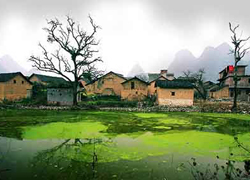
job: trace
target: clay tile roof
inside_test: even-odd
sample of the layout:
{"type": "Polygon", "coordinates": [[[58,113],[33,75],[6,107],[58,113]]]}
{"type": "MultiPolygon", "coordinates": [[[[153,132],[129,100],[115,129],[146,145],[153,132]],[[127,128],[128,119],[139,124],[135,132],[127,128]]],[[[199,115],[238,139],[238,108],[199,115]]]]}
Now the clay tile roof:
{"type": "Polygon", "coordinates": [[[149,83],[135,76],[136,77],[134,77],[123,82],[120,84],[123,84],[135,79],[136,80],[137,80],[148,85],[149,83]]]}
{"type": "Polygon", "coordinates": [[[149,76],[148,82],[151,82],[155,80],[161,76],[161,74],[157,73],[148,73],[148,78],[149,76]]]}
{"type": "Polygon", "coordinates": [[[179,88],[192,89],[193,87],[193,86],[190,82],[181,80],[177,80],[177,79],[172,81],[162,80],[157,80],[155,85],[156,87],[165,88],[179,88]]]}
{"type": "Polygon", "coordinates": [[[0,76],[0,82],[6,82],[12,79],[18,75],[21,75],[25,80],[31,84],[33,83],[28,80],[30,79],[28,79],[20,72],[15,72],[13,73],[1,73],[0,76]]]}
{"type": "Polygon", "coordinates": [[[56,77],[44,75],[38,74],[33,74],[28,78],[31,79],[33,75],[34,76],[38,76],[36,77],[41,80],[43,82],[50,83],[54,83],[52,82],[57,83],[64,83],[68,82],[64,79],[60,77],[56,77]]]}

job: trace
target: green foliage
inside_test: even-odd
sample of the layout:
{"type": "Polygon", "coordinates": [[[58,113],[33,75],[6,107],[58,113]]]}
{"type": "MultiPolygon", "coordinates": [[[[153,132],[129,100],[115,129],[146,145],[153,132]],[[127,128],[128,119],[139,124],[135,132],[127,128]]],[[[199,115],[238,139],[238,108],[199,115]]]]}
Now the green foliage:
{"type": "Polygon", "coordinates": [[[96,101],[88,101],[79,103],[80,106],[86,106],[103,107],[137,107],[137,102],[131,101],[123,101],[107,100],[98,100],[96,101]]]}
{"type": "Polygon", "coordinates": [[[80,106],[93,107],[137,107],[137,102],[133,101],[123,101],[119,96],[113,95],[89,95],[91,96],[87,96],[82,100],[84,101],[79,103],[80,106]]]}
{"type": "Polygon", "coordinates": [[[42,84],[43,83],[39,83],[35,82],[33,83],[32,92],[32,96],[31,100],[30,105],[46,105],[47,103],[47,86],[42,84]]]}

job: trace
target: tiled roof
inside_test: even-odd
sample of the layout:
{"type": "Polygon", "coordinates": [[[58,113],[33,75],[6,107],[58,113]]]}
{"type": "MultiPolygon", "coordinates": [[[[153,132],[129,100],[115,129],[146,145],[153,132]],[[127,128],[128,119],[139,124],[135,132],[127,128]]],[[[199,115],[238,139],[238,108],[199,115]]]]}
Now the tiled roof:
{"type": "Polygon", "coordinates": [[[25,80],[31,84],[33,84],[20,72],[16,72],[12,73],[1,73],[0,76],[0,82],[6,82],[12,79],[18,75],[22,76],[25,80]]]}
{"type": "Polygon", "coordinates": [[[148,73],[148,78],[149,76],[148,82],[154,81],[155,80],[161,76],[161,74],[157,73],[148,73]]]}
{"type": "Polygon", "coordinates": [[[135,79],[136,80],[137,80],[148,85],[149,83],[135,76],[136,77],[134,77],[123,82],[120,84],[123,84],[135,79]]]}
{"type": "Polygon", "coordinates": [[[56,77],[44,75],[38,74],[33,74],[28,78],[30,79],[34,76],[35,76],[43,82],[50,83],[65,83],[68,82],[64,79],[60,77],[56,77]]]}
{"type": "Polygon", "coordinates": [[[177,80],[177,79],[172,81],[164,80],[157,80],[155,85],[156,87],[165,88],[179,88],[192,89],[193,87],[193,86],[190,82],[181,80],[177,80]]]}
{"type": "Polygon", "coordinates": [[[220,90],[226,87],[230,87],[226,85],[222,86],[220,86],[216,84],[217,85],[213,85],[215,86],[211,88],[210,91],[211,92],[215,92],[220,90]]]}

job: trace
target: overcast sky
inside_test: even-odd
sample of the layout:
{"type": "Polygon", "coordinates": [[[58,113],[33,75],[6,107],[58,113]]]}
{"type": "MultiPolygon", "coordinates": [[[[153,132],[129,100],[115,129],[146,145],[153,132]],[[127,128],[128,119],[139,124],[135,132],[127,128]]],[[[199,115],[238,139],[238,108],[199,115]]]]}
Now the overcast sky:
{"type": "Polygon", "coordinates": [[[70,15],[84,27],[88,25],[88,13],[92,16],[97,24],[103,28],[98,33],[98,38],[101,39],[100,52],[104,62],[102,68],[108,71],[112,70],[126,75],[134,65],[139,63],[146,72],[157,72],[161,69],[167,68],[177,52],[182,49],[188,49],[197,57],[201,54],[205,47],[210,46],[217,46],[224,42],[230,43],[230,34],[228,26],[228,22],[235,24],[239,24],[244,36],[250,35],[250,13],[249,8],[250,4],[250,0],[162,0],[0,0],[0,57],[8,53],[16,61],[27,69],[31,67],[27,61],[30,55],[38,53],[38,42],[42,42],[47,38],[42,29],[46,24],[46,19],[50,19],[56,17],[64,20],[66,15],[70,15]]]}

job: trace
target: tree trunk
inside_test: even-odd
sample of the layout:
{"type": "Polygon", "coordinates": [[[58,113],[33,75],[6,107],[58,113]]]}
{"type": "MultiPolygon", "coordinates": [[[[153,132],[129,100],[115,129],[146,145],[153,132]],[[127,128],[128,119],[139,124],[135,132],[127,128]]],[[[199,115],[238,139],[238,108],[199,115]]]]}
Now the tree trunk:
{"type": "Polygon", "coordinates": [[[78,83],[74,82],[73,87],[73,105],[76,106],[77,104],[77,84],[78,83]]]}
{"type": "Polygon", "coordinates": [[[237,73],[237,63],[235,63],[235,68],[234,72],[235,70],[234,75],[234,99],[232,109],[232,111],[237,111],[237,98],[238,94],[237,89],[238,78],[237,73]]]}

